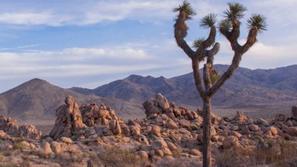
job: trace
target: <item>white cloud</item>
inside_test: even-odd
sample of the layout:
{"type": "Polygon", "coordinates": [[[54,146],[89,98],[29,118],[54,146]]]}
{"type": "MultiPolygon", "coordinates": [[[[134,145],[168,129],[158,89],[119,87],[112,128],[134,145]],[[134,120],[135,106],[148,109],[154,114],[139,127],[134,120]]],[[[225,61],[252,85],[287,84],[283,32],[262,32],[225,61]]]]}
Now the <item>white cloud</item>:
{"type": "MultiPolygon", "coordinates": [[[[0,12],[0,23],[4,24],[23,25],[43,25],[52,26],[75,25],[87,25],[94,24],[106,21],[118,21],[126,19],[130,19],[134,20],[143,21],[155,22],[167,20],[171,20],[175,17],[172,9],[183,2],[179,0],[161,0],[163,1],[155,0],[144,1],[136,0],[127,0],[123,1],[115,0],[111,0],[109,1],[95,1],[86,5],[75,4],[81,8],[69,8],[65,11],[58,8],[49,6],[48,8],[38,9],[19,9],[14,11],[6,12],[0,12]]],[[[193,1],[193,5],[197,12],[197,16],[199,17],[203,16],[211,11],[214,12],[219,12],[220,6],[213,3],[211,5],[209,1],[193,1]]],[[[70,5],[66,2],[60,5],[66,8],[70,5]]],[[[79,3],[78,1],[73,3],[79,3]]]]}
{"type": "Polygon", "coordinates": [[[150,57],[144,50],[125,47],[114,47],[112,48],[71,48],[65,49],[61,52],[59,53],[50,53],[53,54],[60,54],[64,56],[64,58],[71,58],[79,60],[91,58],[104,58],[108,59],[133,60],[143,60],[150,59],[150,57]]]}
{"type": "Polygon", "coordinates": [[[57,26],[62,25],[62,24],[67,22],[71,18],[67,18],[67,16],[56,15],[49,12],[16,12],[14,13],[0,13],[0,23],[8,24],[21,25],[44,25],[57,26]]]}
{"type": "MultiPolygon", "coordinates": [[[[270,68],[295,64],[297,61],[294,62],[294,60],[297,60],[297,57],[295,53],[296,47],[294,44],[280,45],[273,45],[268,43],[258,42],[247,52],[247,53],[243,55],[243,58],[241,62],[241,66],[242,66],[250,68],[270,68]]],[[[216,55],[215,59],[215,63],[220,64],[230,64],[232,60],[233,56],[234,53],[229,45],[230,45],[227,41],[223,40],[225,41],[219,41],[221,45],[220,52],[216,55]]]]}
{"type": "Polygon", "coordinates": [[[297,56],[295,53],[296,47],[295,45],[280,45],[274,46],[276,45],[271,45],[259,42],[257,42],[244,57],[243,65],[248,67],[255,68],[271,68],[296,64],[297,56]]]}
{"type": "Polygon", "coordinates": [[[128,65],[96,65],[76,64],[72,64],[70,65],[52,65],[48,66],[44,65],[35,65],[34,67],[30,66],[22,65],[24,66],[18,66],[10,68],[5,68],[1,67],[1,73],[0,71],[1,76],[0,79],[5,79],[23,77],[29,77],[33,78],[34,76],[43,77],[53,77],[57,78],[64,77],[78,77],[82,76],[84,77],[89,76],[93,76],[105,74],[111,74],[124,73],[136,71],[150,70],[151,69],[157,68],[160,66],[151,64],[145,65],[132,65],[134,66],[128,65]]]}
{"type": "MultiPolygon", "coordinates": [[[[172,20],[174,17],[173,9],[183,2],[180,0],[158,0],[142,1],[136,0],[118,1],[114,0],[112,1],[103,1],[99,2],[89,9],[85,16],[85,20],[81,24],[92,24],[104,21],[117,21],[125,19],[132,19],[140,21],[145,21],[156,22],[162,20],[172,20]]],[[[200,17],[208,14],[210,10],[213,12],[218,12],[221,8],[220,6],[215,4],[211,4],[207,1],[193,1],[192,5],[197,12],[197,16],[200,17]]]]}
{"type": "Polygon", "coordinates": [[[58,51],[46,51],[24,52],[0,52],[0,75],[2,79],[8,78],[28,76],[52,77],[77,76],[88,76],[104,74],[111,74],[128,72],[158,68],[160,65],[152,63],[153,57],[143,50],[138,48],[118,47],[104,48],[68,48],[58,51]]]}

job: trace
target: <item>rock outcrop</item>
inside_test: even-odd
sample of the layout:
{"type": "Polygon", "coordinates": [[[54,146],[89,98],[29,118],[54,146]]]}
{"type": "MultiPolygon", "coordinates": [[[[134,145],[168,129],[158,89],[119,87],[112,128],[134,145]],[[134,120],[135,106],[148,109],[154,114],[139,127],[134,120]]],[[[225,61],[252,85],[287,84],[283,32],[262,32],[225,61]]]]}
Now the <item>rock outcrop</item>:
{"type": "Polygon", "coordinates": [[[64,137],[87,138],[91,136],[95,137],[97,136],[120,135],[122,132],[121,124],[124,124],[124,121],[118,117],[115,113],[116,112],[109,107],[102,104],[99,106],[95,104],[85,105],[79,106],[75,99],[70,96],[65,99],[65,104],[61,106],[57,109],[57,118],[54,127],[51,131],[49,135],[51,138],[56,139],[64,137]]]}
{"type": "Polygon", "coordinates": [[[86,126],[83,122],[81,114],[78,103],[75,101],[74,97],[70,96],[67,96],[65,100],[65,104],[61,106],[56,110],[56,114],[57,118],[55,122],[54,128],[51,131],[49,135],[53,138],[56,139],[63,136],[70,137],[79,133],[82,129],[86,127],[86,126]]]}
{"type": "Polygon", "coordinates": [[[1,130],[10,135],[15,136],[22,137],[30,139],[34,139],[36,140],[40,139],[42,134],[40,130],[38,130],[35,126],[31,125],[22,125],[20,126],[18,125],[16,120],[9,117],[1,116],[0,117],[0,130],[1,130]]]}
{"type": "MultiPolygon", "coordinates": [[[[201,158],[200,150],[202,146],[202,131],[203,125],[202,110],[192,111],[184,107],[180,107],[170,102],[162,94],[158,94],[153,98],[143,103],[143,106],[147,117],[142,120],[132,120],[125,122],[110,108],[102,104],[98,105],[94,104],[78,106],[74,99],[71,97],[66,98],[66,104],[60,107],[58,111],[56,124],[51,133],[53,138],[57,139],[62,136],[71,138],[75,140],[81,141],[93,139],[102,144],[115,145],[129,145],[139,152],[139,156],[144,157],[148,157],[153,161],[163,157],[174,157],[177,153],[189,157],[201,158]],[[127,141],[123,143],[114,141],[116,137],[127,141]],[[80,137],[77,137],[77,131],[80,131],[80,137]],[[106,137],[111,139],[102,141],[106,137]]],[[[222,118],[212,113],[212,118],[211,141],[217,151],[238,148],[247,149],[256,147],[260,141],[275,139],[284,139],[295,140],[297,135],[297,129],[296,131],[297,122],[294,117],[295,111],[293,107],[292,112],[293,116],[289,118],[284,115],[278,114],[275,119],[269,122],[263,119],[259,119],[253,120],[244,114],[239,112],[232,118],[222,118]]]]}

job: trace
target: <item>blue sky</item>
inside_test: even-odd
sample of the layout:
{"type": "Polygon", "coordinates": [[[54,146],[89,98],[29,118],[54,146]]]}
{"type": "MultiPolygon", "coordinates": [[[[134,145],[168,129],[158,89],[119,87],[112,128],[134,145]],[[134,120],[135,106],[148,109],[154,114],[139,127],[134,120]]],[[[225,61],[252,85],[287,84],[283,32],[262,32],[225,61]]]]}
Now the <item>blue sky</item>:
{"type": "MultiPolygon", "coordinates": [[[[79,86],[93,88],[108,82],[134,74],[159,76],[163,75],[168,77],[183,74],[191,71],[189,61],[176,45],[173,36],[173,27],[175,15],[171,10],[183,1],[179,0],[70,0],[2,0],[0,9],[0,93],[33,78],[41,78],[63,87],[79,86]]],[[[249,9],[243,22],[241,42],[244,42],[247,30],[246,26],[246,20],[252,13],[259,13],[266,16],[269,29],[258,37],[259,41],[244,57],[241,65],[250,68],[271,68],[289,65],[297,64],[296,50],[297,44],[297,0],[292,0],[247,0],[238,2],[242,3],[249,9]]],[[[190,23],[190,31],[187,39],[190,43],[194,40],[206,36],[207,30],[199,27],[199,19],[210,12],[218,14],[218,19],[222,18],[222,13],[225,9],[228,1],[204,0],[191,0],[197,14],[190,23]]],[[[219,34],[217,39],[221,44],[221,50],[217,57],[215,63],[226,64],[230,62],[232,53],[226,40],[219,34]]]]}

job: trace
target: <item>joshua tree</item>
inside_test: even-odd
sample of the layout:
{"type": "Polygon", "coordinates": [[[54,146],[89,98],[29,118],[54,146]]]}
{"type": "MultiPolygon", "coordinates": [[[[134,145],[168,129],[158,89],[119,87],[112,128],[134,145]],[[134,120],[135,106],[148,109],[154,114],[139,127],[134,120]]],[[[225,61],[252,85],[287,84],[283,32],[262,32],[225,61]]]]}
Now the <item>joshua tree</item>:
{"type": "Polygon", "coordinates": [[[211,166],[210,155],[210,145],[211,113],[211,98],[225,82],[225,81],[231,77],[234,72],[239,66],[242,57],[256,42],[258,33],[266,30],[265,18],[261,15],[252,15],[247,22],[249,30],[246,41],[242,46],[238,41],[240,34],[240,26],[241,24],[240,19],[242,19],[246,10],[245,7],[238,3],[228,3],[228,8],[224,13],[224,18],[220,23],[218,27],[220,32],[229,42],[234,53],[231,65],[227,69],[222,75],[218,75],[213,65],[214,57],[218,52],[220,47],[220,44],[216,42],[216,14],[210,14],[202,18],[199,26],[210,29],[209,36],[205,39],[201,39],[194,41],[193,47],[189,46],[185,40],[188,29],[186,22],[192,18],[195,13],[190,4],[186,1],[181,5],[173,10],[178,13],[174,29],[174,33],[177,44],[186,54],[192,61],[192,66],[195,85],[203,102],[203,154],[203,167],[207,167],[211,166]],[[199,71],[200,63],[204,63],[203,70],[203,78],[199,71]]]}

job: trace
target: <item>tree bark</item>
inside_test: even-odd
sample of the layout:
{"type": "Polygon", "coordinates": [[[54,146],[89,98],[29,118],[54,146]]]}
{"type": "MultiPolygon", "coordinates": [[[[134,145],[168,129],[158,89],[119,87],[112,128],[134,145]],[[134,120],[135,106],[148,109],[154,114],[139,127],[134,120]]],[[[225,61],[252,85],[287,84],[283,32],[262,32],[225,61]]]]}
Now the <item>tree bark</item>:
{"type": "Polygon", "coordinates": [[[203,151],[202,149],[203,157],[203,167],[210,167],[211,165],[211,150],[210,146],[211,130],[211,114],[210,116],[211,110],[211,98],[209,97],[205,97],[203,100],[203,151]]]}

